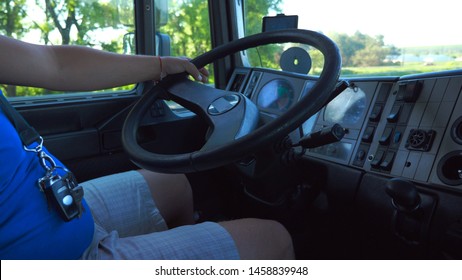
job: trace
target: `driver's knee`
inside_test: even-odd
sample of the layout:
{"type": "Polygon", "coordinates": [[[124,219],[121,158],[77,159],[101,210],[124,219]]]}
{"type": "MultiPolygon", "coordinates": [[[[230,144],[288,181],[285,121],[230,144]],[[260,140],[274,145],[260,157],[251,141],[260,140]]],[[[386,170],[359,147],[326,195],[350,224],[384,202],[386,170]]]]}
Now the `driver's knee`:
{"type": "Polygon", "coordinates": [[[283,225],[273,220],[267,220],[249,218],[223,222],[220,223],[230,234],[234,240],[241,258],[242,259],[294,259],[294,251],[291,237],[289,233],[283,225]]]}
{"type": "Polygon", "coordinates": [[[194,223],[193,214],[193,203],[192,190],[189,182],[186,176],[182,174],[165,174],[157,173],[145,170],[138,170],[145,179],[148,184],[150,190],[154,201],[162,216],[170,229],[175,227],[194,223]]]}

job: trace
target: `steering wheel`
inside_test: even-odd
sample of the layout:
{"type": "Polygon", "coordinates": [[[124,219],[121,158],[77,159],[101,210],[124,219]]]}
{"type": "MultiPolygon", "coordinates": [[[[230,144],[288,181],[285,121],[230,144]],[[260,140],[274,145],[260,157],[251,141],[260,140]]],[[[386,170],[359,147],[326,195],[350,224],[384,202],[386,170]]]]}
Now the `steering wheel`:
{"type": "Polygon", "coordinates": [[[308,44],[320,50],[324,57],[324,66],[322,72],[310,93],[306,95],[282,115],[265,125],[258,127],[259,113],[256,105],[245,96],[239,93],[221,90],[190,80],[185,73],[170,75],[165,78],[140,97],[127,116],[122,131],[122,143],[131,160],[138,166],[149,170],[166,173],[184,173],[207,170],[238,161],[259,148],[281,138],[294,130],[328,103],[330,95],[338,80],[341,67],[341,58],[337,45],[327,37],[317,32],[307,30],[289,29],[262,33],[239,39],[218,47],[191,60],[196,67],[200,68],[220,58],[254,47],[275,43],[285,43],[290,42],[308,44]],[[158,98],[175,101],[196,114],[207,122],[211,131],[205,144],[202,148],[194,152],[179,154],[159,154],[145,150],[137,141],[137,132],[139,124],[145,114],[158,98]]]}

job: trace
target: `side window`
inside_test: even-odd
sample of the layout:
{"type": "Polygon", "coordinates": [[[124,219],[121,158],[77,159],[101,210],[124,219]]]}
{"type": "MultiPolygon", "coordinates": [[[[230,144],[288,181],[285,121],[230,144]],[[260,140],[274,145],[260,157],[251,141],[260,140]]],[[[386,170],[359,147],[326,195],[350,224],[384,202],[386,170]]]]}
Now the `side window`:
{"type": "MultiPolygon", "coordinates": [[[[161,54],[168,54],[174,56],[181,56],[193,58],[211,50],[211,38],[208,5],[208,0],[169,0],[167,1],[156,1],[160,3],[165,2],[156,8],[161,12],[157,14],[156,33],[156,38],[161,42],[157,42],[162,50],[161,54]],[[164,50],[169,47],[169,52],[164,50]],[[161,11],[163,10],[167,11],[166,14],[161,11]]],[[[209,82],[213,85],[213,68],[211,64],[206,67],[210,73],[209,82]]]]}
{"type": "MultiPolygon", "coordinates": [[[[193,58],[211,50],[211,38],[208,5],[208,0],[161,0],[156,2],[156,54],[161,55],[182,56],[184,57],[193,58]]],[[[167,105],[177,114],[190,113],[181,106],[173,101],[166,101],[167,105]]],[[[213,65],[210,64],[205,67],[209,72],[209,85],[214,86],[214,78],[213,65]]]]}
{"type": "MultiPolygon", "coordinates": [[[[133,37],[135,26],[134,1],[126,0],[36,0],[2,0],[0,4],[0,33],[18,39],[31,43],[51,45],[83,45],[95,48],[118,53],[133,53],[135,49],[133,37]]],[[[57,93],[45,89],[4,85],[0,85],[0,89],[9,97],[22,96],[33,96],[53,94],[57,93]]],[[[108,90],[112,91],[129,90],[133,85],[108,90]]]]}

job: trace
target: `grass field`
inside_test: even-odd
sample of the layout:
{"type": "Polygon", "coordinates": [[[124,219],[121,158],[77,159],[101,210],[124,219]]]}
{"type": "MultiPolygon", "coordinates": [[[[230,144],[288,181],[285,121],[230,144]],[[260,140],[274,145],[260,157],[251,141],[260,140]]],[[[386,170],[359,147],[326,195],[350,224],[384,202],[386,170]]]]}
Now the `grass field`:
{"type": "Polygon", "coordinates": [[[342,76],[400,76],[412,74],[426,73],[430,72],[459,69],[462,69],[462,61],[454,61],[450,62],[445,62],[435,63],[432,65],[425,65],[421,62],[417,63],[408,63],[404,65],[394,66],[387,66],[365,67],[346,67],[342,68],[342,76]]]}

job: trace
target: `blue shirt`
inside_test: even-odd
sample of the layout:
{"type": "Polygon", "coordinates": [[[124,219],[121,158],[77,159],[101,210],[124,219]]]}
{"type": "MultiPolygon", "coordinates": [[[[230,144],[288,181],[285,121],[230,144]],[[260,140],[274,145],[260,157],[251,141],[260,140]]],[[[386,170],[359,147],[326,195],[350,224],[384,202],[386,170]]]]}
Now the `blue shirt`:
{"type": "MultiPolygon", "coordinates": [[[[54,208],[48,209],[44,193],[40,191],[37,180],[45,175],[45,170],[40,164],[37,154],[33,152],[26,152],[14,127],[0,108],[0,259],[78,259],[90,244],[94,233],[94,223],[88,205],[84,202],[85,211],[80,218],[76,218],[66,223],[54,208]]],[[[53,157],[58,166],[64,165],[53,157]]]]}

